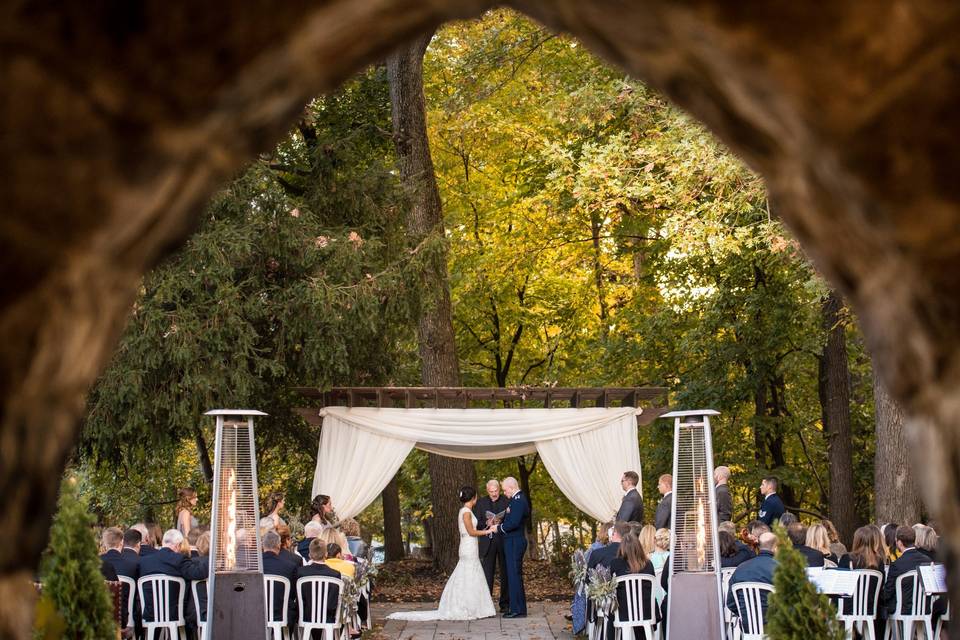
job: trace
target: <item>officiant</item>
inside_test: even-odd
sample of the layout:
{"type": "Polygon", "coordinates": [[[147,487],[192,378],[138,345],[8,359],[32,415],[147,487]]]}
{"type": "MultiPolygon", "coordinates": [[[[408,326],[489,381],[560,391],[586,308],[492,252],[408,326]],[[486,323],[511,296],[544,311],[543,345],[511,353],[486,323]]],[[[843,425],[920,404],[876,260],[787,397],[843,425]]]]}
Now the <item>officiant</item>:
{"type": "MultiPolygon", "coordinates": [[[[480,559],[489,589],[492,595],[496,567],[499,566],[500,582],[499,607],[502,612],[509,611],[509,588],[506,567],[506,561],[503,538],[503,534],[498,532],[485,536],[478,537],[478,550],[480,559]]],[[[501,521],[509,504],[509,499],[501,493],[501,487],[499,481],[491,478],[486,485],[487,495],[479,498],[473,510],[478,522],[488,526],[489,513],[498,516],[497,522],[501,521]]]]}

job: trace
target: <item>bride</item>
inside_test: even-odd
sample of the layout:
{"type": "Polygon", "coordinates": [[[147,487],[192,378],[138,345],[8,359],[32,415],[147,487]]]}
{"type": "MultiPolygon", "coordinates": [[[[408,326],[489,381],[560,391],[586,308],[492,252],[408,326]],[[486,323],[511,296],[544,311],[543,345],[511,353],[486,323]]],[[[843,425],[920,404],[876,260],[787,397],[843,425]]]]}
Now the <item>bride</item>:
{"type": "Polygon", "coordinates": [[[388,616],[388,619],[415,621],[444,620],[471,620],[494,616],[496,612],[479,558],[477,538],[494,532],[493,528],[482,530],[476,528],[477,520],[472,511],[477,501],[477,492],[473,487],[465,486],[459,491],[459,498],[463,506],[459,512],[458,525],[460,533],[459,561],[443,590],[438,610],[394,613],[388,616]]]}

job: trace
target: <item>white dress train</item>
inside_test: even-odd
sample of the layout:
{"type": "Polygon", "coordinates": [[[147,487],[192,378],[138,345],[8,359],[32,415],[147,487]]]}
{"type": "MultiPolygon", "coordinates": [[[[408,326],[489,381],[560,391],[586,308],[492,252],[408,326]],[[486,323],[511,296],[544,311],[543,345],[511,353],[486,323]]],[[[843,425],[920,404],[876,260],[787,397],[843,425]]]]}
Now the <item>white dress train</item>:
{"type": "Polygon", "coordinates": [[[479,558],[477,538],[468,534],[462,518],[463,513],[469,513],[475,529],[478,521],[469,508],[463,507],[458,514],[458,526],[460,534],[459,561],[445,586],[440,600],[439,609],[430,611],[397,612],[389,615],[388,619],[415,621],[446,620],[472,620],[495,616],[496,611],[479,558]]]}

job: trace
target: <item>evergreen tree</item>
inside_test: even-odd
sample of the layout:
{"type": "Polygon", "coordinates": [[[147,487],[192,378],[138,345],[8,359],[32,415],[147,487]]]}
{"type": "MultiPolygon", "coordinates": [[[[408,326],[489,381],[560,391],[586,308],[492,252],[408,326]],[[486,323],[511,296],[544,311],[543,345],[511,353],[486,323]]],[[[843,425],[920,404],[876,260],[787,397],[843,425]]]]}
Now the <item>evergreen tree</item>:
{"type": "Polygon", "coordinates": [[[58,510],[51,529],[50,544],[42,567],[43,597],[40,611],[46,613],[38,618],[38,636],[49,637],[53,636],[52,627],[60,626],[63,630],[59,637],[74,639],[101,639],[114,638],[116,633],[109,596],[101,573],[96,541],[92,533],[94,521],[85,504],[78,496],[77,483],[72,476],[62,482],[58,510]]]}
{"type": "Polygon", "coordinates": [[[793,547],[784,528],[778,525],[775,530],[780,542],[776,556],[778,563],[774,576],[774,593],[770,595],[768,603],[768,619],[765,629],[772,640],[842,640],[845,636],[843,627],[836,616],[836,610],[825,594],[818,593],[806,574],[807,562],[803,555],[793,547]]]}

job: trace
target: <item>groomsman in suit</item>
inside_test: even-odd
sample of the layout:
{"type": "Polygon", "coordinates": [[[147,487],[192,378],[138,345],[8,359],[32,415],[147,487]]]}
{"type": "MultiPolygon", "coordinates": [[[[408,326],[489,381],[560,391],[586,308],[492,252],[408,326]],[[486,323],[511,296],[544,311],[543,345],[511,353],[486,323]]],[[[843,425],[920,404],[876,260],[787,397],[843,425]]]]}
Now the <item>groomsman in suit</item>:
{"type": "MultiPolygon", "coordinates": [[[[500,585],[499,606],[501,613],[509,612],[509,581],[507,576],[506,559],[504,548],[503,534],[498,531],[488,536],[482,536],[478,538],[478,546],[479,556],[490,591],[492,595],[496,567],[499,565],[500,577],[500,585]]],[[[494,522],[487,522],[487,512],[498,514],[506,511],[510,501],[505,495],[501,494],[501,489],[499,481],[491,478],[486,485],[487,496],[479,497],[473,510],[478,522],[486,522],[488,526],[492,526],[494,522]]]]}
{"type": "Polygon", "coordinates": [[[505,518],[499,529],[504,535],[504,545],[507,565],[510,611],[502,616],[506,618],[526,617],[527,611],[522,569],[523,557],[527,549],[526,530],[530,515],[530,507],[527,498],[523,495],[515,478],[509,477],[503,480],[502,485],[503,490],[510,500],[505,518]]]}
{"type": "Polygon", "coordinates": [[[733,509],[732,498],[729,491],[728,482],[731,474],[729,468],[725,466],[718,466],[714,471],[714,478],[716,485],[715,489],[717,506],[717,522],[732,521],[733,509]]]}
{"type": "Polygon", "coordinates": [[[642,523],[644,514],[642,498],[636,488],[639,483],[639,474],[634,471],[627,471],[623,473],[621,480],[621,487],[624,492],[624,495],[621,506],[614,520],[618,521],[642,523]]]}
{"type": "Polygon", "coordinates": [[[666,528],[670,528],[671,524],[672,506],[672,474],[664,474],[660,476],[658,483],[658,489],[663,496],[656,510],[654,524],[656,529],[666,528]]]}
{"type": "Polygon", "coordinates": [[[760,492],[765,497],[760,506],[758,514],[758,519],[770,527],[784,515],[785,511],[784,504],[777,494],[779,484],[779,480],[773,476],[763,478],[760,488],[760,492]]]}

